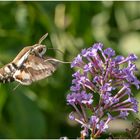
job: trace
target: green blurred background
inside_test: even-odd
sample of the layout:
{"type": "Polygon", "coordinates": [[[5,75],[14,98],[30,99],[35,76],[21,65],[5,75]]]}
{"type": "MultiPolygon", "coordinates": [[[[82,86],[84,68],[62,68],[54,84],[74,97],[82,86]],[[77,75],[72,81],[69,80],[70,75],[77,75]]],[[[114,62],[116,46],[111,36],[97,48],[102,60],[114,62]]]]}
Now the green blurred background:
{"type": "MultiPolygon", "coordinates": [[[[94,42],[102,42],[107,47],[111,47],[116,50],[117,55],[118,54],[127,56],[130,53],[134,53],[140,56],[140,2],[72,2],[26,2],[19,1],[15,2],[0,2],[0,64],[1,68],[5,64],[10,62],[18,53],[23,47],[35,44],[39,39],[43,35],[48,31],[49,35],[43,43],[49,48],[56,48],[64,52],[64,54],[57,51],[47,50],[47,55],[51,56],[64,61],[72,61],[75,56],[80,52],[82,48],[90,47],[94,42]]],[[[0,84],[0,138],[59,138],[63,136],[66,136],[70,138],[77,138],[80,134],[80,126],[67,118],[72,109],[66,105],[66,96],[69,92],[71,84],[73,70],[71,69],[69,64],[60,64],[56,72],[52,76],[38,82],[34,83],[30,86],[20,86],[15,90],[13,90],[17,83],[7,84],[0,84]]],[[[131,114],[127,122],[121,122],[121,129],[123,124],[129,127],[130,122],[140,115],[131,114]]],[[[133,93],[139,101],[140,96],[134,88],[133,93]]],[[[113,129],[116,124],[112,125],[113,133],[120,133],[119,129],[113,129]]],[[[140,70],[140,58],[136,63],[140,70]]]]}

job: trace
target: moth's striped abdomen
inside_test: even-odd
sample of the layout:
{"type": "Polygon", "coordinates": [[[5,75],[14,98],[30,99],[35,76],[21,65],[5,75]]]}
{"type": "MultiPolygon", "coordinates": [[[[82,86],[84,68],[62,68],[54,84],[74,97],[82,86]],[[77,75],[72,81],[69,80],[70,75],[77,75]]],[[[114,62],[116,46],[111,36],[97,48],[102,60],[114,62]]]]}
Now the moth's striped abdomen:
{"type": "Polygon", "coordinates": [[[14,81],[13,74],[14,74],[16,70],[16,65],[14,63],[10,63],[6,65],[0,69],[0,82],[3,83],[9,83],[14,81]]]}

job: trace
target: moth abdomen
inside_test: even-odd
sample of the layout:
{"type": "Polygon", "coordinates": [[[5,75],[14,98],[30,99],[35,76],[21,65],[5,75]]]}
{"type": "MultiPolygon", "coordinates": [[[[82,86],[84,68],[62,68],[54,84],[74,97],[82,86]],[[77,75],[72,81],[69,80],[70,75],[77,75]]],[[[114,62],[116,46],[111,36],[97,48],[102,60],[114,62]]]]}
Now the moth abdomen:
{"type": "Polygon", "coordinates": [[[14,81],[14,78],[10,76],[6,77],[0,77],[0,83],[9,83],[14,81]]]}
{"type": "Polygon", "coordinates": [[[16,69],[13,63],[10,63],[6,65],[0,69],[0,83],[9,83],[14,81],[13,74],[16,70],[16,69]]]}

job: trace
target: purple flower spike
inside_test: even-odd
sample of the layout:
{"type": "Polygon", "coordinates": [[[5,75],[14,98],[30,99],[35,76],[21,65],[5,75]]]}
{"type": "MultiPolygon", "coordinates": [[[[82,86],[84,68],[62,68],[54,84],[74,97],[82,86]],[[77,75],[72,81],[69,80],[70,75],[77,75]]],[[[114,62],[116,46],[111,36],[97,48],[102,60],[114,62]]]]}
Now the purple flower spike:
{"type": "Polygon", "coordinates": [[[70,119],[79,123],[82,129],[81,134],[81,138],[86,138],[91,130],[91,138],[97,138],[108,129],[108,123],[114,119],[119,118],[126,119],[130,112],[138,113],[138,104],[137,100],[133,96],[131,89],[132,85],[136,86],[139,90],[140,82],[135,75],[135,73],[137,70],[136,66],[133,62],[137,60],[137,56],[135,54],[131,54],[127,57],[121,56],[115,56],[115,52],[112,48],[108,48],[103,51],[103,44],[99,43],[95,43],[92,47],[87,49],[83,49],[81,53],[75,58],[70,67],[77,67],[78,69],[73,75],[72,85],[70,89],[70,94],[67,95],[67,103],[73,107],[77,115],[70,114],[70,119]]]}

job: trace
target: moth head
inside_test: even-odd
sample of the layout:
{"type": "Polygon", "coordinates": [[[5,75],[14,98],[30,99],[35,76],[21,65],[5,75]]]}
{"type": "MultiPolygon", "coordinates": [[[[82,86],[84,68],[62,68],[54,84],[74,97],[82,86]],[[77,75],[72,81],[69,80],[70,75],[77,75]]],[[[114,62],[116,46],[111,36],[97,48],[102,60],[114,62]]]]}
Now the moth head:
{"type": "Polygon", "coordinates": [[[45,54],[46,50],[46,46],[41,44],[44,39],[48,36],[48,33],[46,33],[46,34],[42,36],[39,40],[37,44],[33,45],[33,47],[31,53],[35,54],[36,56],[40,56],[41,57],[45,54]]]}
{"type": "Polygon", "coordinates": [[[35,44],[33,47],[32,51],[31,52],[37,56],[40,56],[41,57],[45,54],[46,50],[46,46],[41,44],[35,44]]]}

